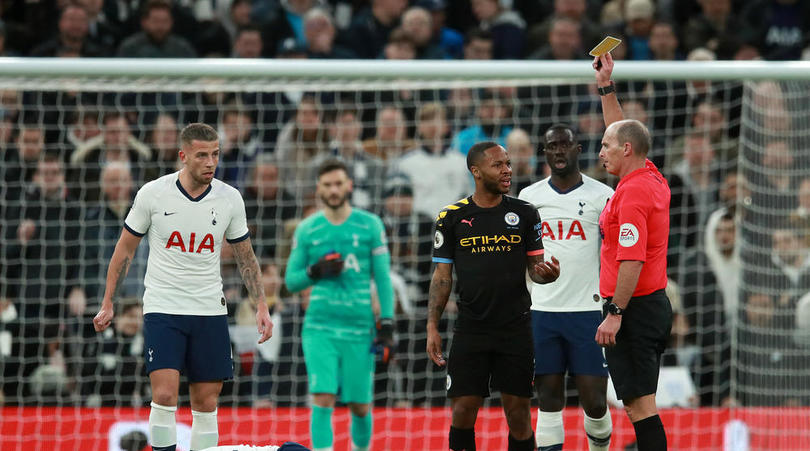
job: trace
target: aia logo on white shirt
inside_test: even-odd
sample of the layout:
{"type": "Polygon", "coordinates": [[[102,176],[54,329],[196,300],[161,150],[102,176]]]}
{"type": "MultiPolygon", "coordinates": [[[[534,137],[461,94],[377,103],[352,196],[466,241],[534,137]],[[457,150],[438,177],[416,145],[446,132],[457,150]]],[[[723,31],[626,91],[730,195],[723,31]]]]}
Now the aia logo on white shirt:
{"type": "Polygon", "coordinates": [[[625,223],[620,226],[618,241],[620,245],[624,247],[631,247],[635,245],[639,239],[639,234],[638,230],[635,225],[629,223],[625,223]]]}

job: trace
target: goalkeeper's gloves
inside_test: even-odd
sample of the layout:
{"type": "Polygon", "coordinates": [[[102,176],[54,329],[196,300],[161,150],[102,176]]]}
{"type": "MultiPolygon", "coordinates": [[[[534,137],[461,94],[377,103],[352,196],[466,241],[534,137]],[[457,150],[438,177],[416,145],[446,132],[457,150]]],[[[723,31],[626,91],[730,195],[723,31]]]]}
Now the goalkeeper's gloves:
{"type": "Polygon", "coordinates": [[[341,254],[335,251],[330,251],[324,255],[314,264],[307,267],[306,272],[311,279],[317,280],[323,278],[335,277],[341,274],[344,263],[341,254]]]}
{"type": "Polygon", "coordinates": [[[377,332],[372,349],[377,354],[379,362],[386,365],[393,359],[395,343],[394,344],[393,333],[394,324],[393,319],[389,318],[379,319],[377,326],[377,332]]]}

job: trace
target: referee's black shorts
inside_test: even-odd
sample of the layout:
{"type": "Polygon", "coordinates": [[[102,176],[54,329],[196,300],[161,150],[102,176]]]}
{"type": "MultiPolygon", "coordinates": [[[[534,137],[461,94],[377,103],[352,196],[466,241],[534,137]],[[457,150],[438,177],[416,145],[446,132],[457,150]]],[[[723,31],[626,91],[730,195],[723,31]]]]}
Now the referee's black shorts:
{"type": "Polygon", "coordinates": [[[644,296],[632,297],[623,315],[620,329],[616,337],[616,345],[605,349],[605,355],[611,377],[618,399],[631,399],[655,393],[657,388],[661,356],[666,347],[670,335],[673,315],[669,299],[663,289],[644,296]]]}
{"type": "Polygon", "coordinates": [[[455,332],[449,354],[447,374],[447,396],[451,398],[463,396],[474,396],[489,397],[491,386],[502,393],[528,398],[533,396],[534,362],[534,350],[531,324],[519,326],[512,330],[482,333],[455,332]]]}

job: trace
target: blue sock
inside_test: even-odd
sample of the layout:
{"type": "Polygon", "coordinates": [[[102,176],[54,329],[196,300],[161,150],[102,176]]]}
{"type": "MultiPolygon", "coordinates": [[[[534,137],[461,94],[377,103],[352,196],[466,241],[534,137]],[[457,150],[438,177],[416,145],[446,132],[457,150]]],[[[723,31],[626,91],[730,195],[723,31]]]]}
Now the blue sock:
{"type": "Polygon", "coordinates": [[[327,448],[332,446],[333,441],[332,418],[333,408],[322,407],[313,405],[311,409],[311,435],[313,448],[327,448]]]}
{"type": "Polygon", "coordinates": [[[372,436],[373,420],[370,410],[366,415],[361,417],[352,414],[351,419],[351,436],[353,444],[364,449],[368,447],[372,436]]]}

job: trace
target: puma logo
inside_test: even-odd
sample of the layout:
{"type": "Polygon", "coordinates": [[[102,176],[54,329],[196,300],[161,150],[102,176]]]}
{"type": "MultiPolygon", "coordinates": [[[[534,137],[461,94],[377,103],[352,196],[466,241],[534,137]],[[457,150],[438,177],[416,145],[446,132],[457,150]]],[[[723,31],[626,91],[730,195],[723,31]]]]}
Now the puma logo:
{"type": "Polygon", "coordinates": [[[459,222],[464,223],[465,223],[472,227],[472,222],[474,218],[470,218],[472,219],[463,219],[459,222]]]}

